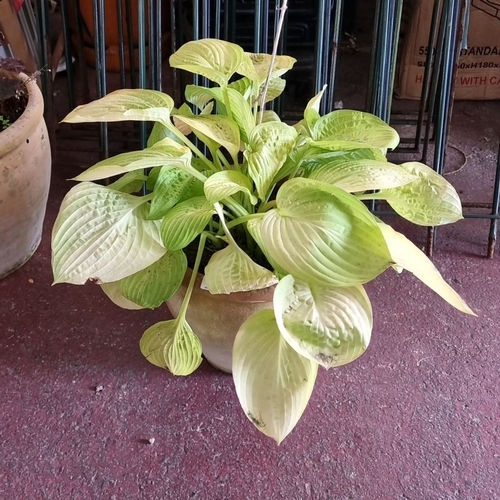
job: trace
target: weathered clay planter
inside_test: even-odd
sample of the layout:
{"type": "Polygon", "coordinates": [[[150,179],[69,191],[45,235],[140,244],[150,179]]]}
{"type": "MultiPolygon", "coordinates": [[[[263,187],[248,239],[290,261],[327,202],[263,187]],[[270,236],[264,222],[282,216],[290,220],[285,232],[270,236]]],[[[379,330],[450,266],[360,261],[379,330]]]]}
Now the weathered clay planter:
{"type": "MultiPolygon", "coordinates": [[[[29,94],[29,101],[23,114],[9,127],[0,133],[0,278],[9,274],[24,264],[36,250],[41,240],[43,222],[49,189],[51,168],[51,154],[47,129],[43,118],[44,106],[42,95],[35,81],[31,80],[26,83],[29,94]]],[[[23,80],[29,80],[26,75],[22,74],[18,76],[23,80]]]]}
{"type": "MultiPolygon", "coordinates": [[[[213,366],[227,373],[231,373],[232,365],[232,349],[235,337],[241,325],[253,312],[263,309],[272,309],[274,286],[260,290],[214,295],[206,290],[201,289],[202,275],[198,274],[187,313],[187,321],[202,343],[204,356],[213,366]]],[[[166,303],[173,316],[177,316],[191,276],[192,271],[188,270],[184,281],[176,295],[166,303]]]]}

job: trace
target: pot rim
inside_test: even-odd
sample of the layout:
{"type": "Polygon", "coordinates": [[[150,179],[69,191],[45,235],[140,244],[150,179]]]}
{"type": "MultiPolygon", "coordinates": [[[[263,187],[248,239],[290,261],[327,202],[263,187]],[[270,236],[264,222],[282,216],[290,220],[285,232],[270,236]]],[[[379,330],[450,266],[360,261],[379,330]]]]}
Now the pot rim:
{"type": "Polygon", "coordinates": [[[20,73],[17,77],[25,84],[28,91],[28,102],[25,109],[20,117],[9,127],[0,133],[0,157],[5,155],[17,147],[18,145],[26,140],[36,127],[42,118],[44,110],[43,96],[35,80],[24,73],[20,73]]]}

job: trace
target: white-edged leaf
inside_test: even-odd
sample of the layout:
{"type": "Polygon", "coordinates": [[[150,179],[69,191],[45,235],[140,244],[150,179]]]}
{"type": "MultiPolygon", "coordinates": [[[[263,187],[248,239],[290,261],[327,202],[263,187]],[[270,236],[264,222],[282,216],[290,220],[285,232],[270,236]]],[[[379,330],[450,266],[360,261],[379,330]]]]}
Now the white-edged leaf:
{"type": "Polygon", "coordinates": [[[119,281],[119,289],[122,295],[133,303],[138,304],[143,307],[152,309],[160,306],[174,295],[182,283],[187,267],[187,259],[183,251],[176,251],[174,252],[167,252],[164,256],[154,263],[146,268],[134,274],[119,281]]]}
{"type": "Polygon", "coordinates": [[[312,135],[317,145],[329,149],[346,149],[344,150],[363,148],[394,149],[399,143],[399,134],[382,120],[371,114],[359,111],[345,110],[336,110],[318,119],[314,125],[312,131],[312,135]]]}
{"type": "Polygon", "coordinates": [[[427,226],[436,226],[455,222],[463,218],[461,201],[455,189],[446,179],[424,164],[416,162],[409,162],[401,165],[407,172],[418,177],[415,181],[402,187],[384,190],[376,194],[378,199],[385,199],[398,214],[415,224],[427,226]]]}
{"type": "Polygon", "coordinates": [[[79,106],[72,111],[65,117],[63,121],[69,123],[96,122],[110,122],[131,120],[136,121],[157,121],[166,126],[170,125],[170,113],[173,108],[174,103],[171,97],[164,93],[156,90],[138,89],[120,89],[90,103],[79,106]]]}
{"type": "Polygon", "coordinates": [[[391,188],[403,186],[415,181],[417,177],[398,165],[386,162],[371,160],[351,160],[353,161],[336,162],[328,163],[313,170],[309,177],[310,179],[314,179],[334,185],[348,192],[361,192],[369,190],[374,190],[391,188]]]}
{"type": "Polygon", "coordinates": [[[188,42],[181,46],[175,53],[170,56],[169,62],[171,67],[185,70],[197,74],[201,75],[216,83],[222,87],[226,87],[230,78],[236,73],[246,76],[250,76],[254,72],[251,60],[241,47],[233,43],[222,40],[208,38],[195,41],[188,42]]]}
{"type": "Polygon", "coordinates": [[[334,186],[310,179],[296,178],[284,182],[277,194],[277,208],[266,212],[261,227],[261,236],[268,255],[286,272],[303,281],[330,286],[350,286],[368,282],[383,272],[392,262],[384,239],[374,217],[363,204],[353,196],[334,186]]]}
{"type": "Polygon", "coordinates": [[[161,226],[161,235],[165,248],[170,251],[181,250],[197,237],[205,228],[215,213],[215,210],[212,204],[208,203],[205,197],[194,197],[178,204],[167,213],[163,219],[161,226]]]}
{"type": "Polygon", "coordinates": [[[225,170],[214,174],[207,179],[204,184],[204,192],[208,202],[213,204],[238,192],[243,192],[248,195],[253,205],[257,204],[257,199],[252,193],[252,183],[250,179],[241,172],[233,170],[225,170]]]}
{"type": "Polygon", "coordinates": [[[248,147],[244,153],[244,155],[248,163],[248,173],[255,183],[260,199],[267,200],[268,192],[276,175],[285,162],[289,153],[295,144],[297,137],[297,133],[294,128],[284,123],[269,122],[271,123],[263,123],[255,127],[251,134],[248,147]]]}
{"type": "Polygon", "coordinates": [[[145,331],[140,341],[140,349],[142,353],[148,361],[157,366],[167,369],[175,375],[182,376],[186,376],[192,373],[198,368],[202,361],[202,346],[200,341],[185,320],[176,319],[157,323],[145,331]]]}
{"type": "Polygon", "coordinates": [[[434,265],[424,253],[403,235],[384,223],[379,222],[379,225],[395,264],[410,272],[455,308],[467,314],[476,315],[460,296],[443,278],[434,265]]]}
{"type": "Polygon", "coordinates": [[[247,417],[261,432],[275,440],[279,444],[293,429],[304,412],[313,390],[317,374],[318,365],[297,353],[285,340],[280,333],[272,310],[264,309],[253,314],[241,327],[234,342],[232,372],[236,391],[241,405],[247,417]]]}
{"type": "Polygon", "coordinates": [[[102,290],[114,304],[124,309],[131,310],[137,310],[144,309],[144,307],[134,303],[123,296],[120,291],[119,286],[120,281],[115,282],[102,283],[100,286],[102,290]]]}
{"type": "Polygon", "coordinates": [[[198,115],[193,117],[177,116],[176,118],[190,127],[190,128],[202,141],[206,137],[215,142],[217,145],[222,146],[234,157],[238,154],[240,147],[240,134],[238,126],[234,121],[225,116],[217,115],[198,115]]]}
{"type": "Polygon", "coordinates": [[[166,251],[161,242],[158,222],[145,219],[147,208],[146,204],[147,198],[130,195],[91,183],[81,183],[70,190],[62,202],[52,233],[52,264],[55,283],[66,282],[74,284],[83,284],[88,280],[93,280],[101,283],[117,281],[147,267],[163,256],[166,251]]]}
{"type": "Polygon", "coordinates": [[[283,337],[298,353],[328,369],[350,363],[364,353],[370,341],[373,322],[371,305],[368,297],[362,285],[350,287],[326,287],[295,280],[291,274],[282,279],[275,289],[274,298],[274,309],[278,326],[283,337]]]}
{"type": "Polygon", "coordinates": [[[99,162],[74,178],[74,180],[81,181],[91,181],[103,179],[116,175],[120,175],[137,170],[142,170],[158,166],[167,165],[175,166],[191,172],[190,162],[192,155],[191,151],[186,147],[178,144],[168,138],[166,138],[150,147],[143,150],[123,153],[99,162]]]}

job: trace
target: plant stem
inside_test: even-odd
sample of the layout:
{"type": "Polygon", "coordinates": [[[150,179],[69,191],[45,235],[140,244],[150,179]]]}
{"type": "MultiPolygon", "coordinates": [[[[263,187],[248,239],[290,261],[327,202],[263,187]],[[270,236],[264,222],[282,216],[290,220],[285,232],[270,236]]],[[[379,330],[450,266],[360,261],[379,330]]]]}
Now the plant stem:
{"type": "Polygon", "coordinates": [[[261,214],[272,208],[276,207],[276,200],[272,200],[272,201],[266,203],[260,206],[257,213],[260,214],[261,214]]]}
{"type": "Polygon", "coordinates": [[[258,213],[254,214],[250,214],[242,217],[240,217],[231,221],[226,224],[227,228],[229,229],[235,226],[246,222],[255,219],[259,219],[264,217],[264,213],[258,213]]]}
{"type": "Polygon", "coordinates": [[[223,90],[224,102],[226,109],[227,116],[231,119],[233,119],[232,111],[229,97],[229,93],[227,87],[224,87],[223,90]]]}
{"type": "Polygon", "coordinates": [[[204,249],[207,236],[205,232],[200,235],[200,240],[198,248],[195,262],[193,268],[192,273],[189,284],[180,309],[177,320],[180,321],[184,321],[189,304],[192,293],[194,289],[195,284],[204,249]]]}
{"type": "Polygon", "coordinates": [[[261,97],[259,117],[258,124],[262,123],[265,106],[266,98],[272,75],[273,69],[277,54],[279,42],[284,21],[285,14],[288,7],[288,0],[283,0],[283,5],[277,10],[280,10],[280,16],[277,27],[274,40],[273,49],[271,57],[271,62],[269,68],[268,73],[263,91],[261,97]]]}

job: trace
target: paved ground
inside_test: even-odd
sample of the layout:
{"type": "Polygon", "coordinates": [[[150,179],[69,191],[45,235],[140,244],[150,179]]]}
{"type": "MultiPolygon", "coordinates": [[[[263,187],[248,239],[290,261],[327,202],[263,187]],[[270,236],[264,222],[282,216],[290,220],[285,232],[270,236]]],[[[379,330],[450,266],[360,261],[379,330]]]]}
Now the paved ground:
{"type": "MultiPolygon", "coordinates": [[[[82,288],[60,285],[52,287],[49,253],[50,232],[60,200],[71,184],[64,180],[75,175],[88,158],[66,146],[57,153],[43,241],[37,253],[22,269],[0,282],[0,499],[239,499],[350,499],[361,500],[500,499],[500,405],[498,396],[500,356],[500,250],[492,260],[485,259],[488,222],[466,220],[440,232],[434,263],[478,314],[478,319],[458,314],[410,276],[387,273],[369,287],[375,314],[375,328],[371,347],[357,363],[329,372],[321,371],[310,403],[298,427],[279,447],[256,431],[239,408],[230,377],[204,364],[196,374],[186,379],[175,378],[147,363],[138,350],[138,340],[147,326],[169,315],[167,311],[127,312],[114,307],[92,284],[82,288]]],[[[453,126],[448,172],[462,166],[464,154],[469,160],[459,173],[448,176],[470,201],[489,201],[498,139],[498,103],[462,103],[457,106],[453,126]]],[[[424,232],[415,230],[407,234],[422,245],[424,232]]]]}

